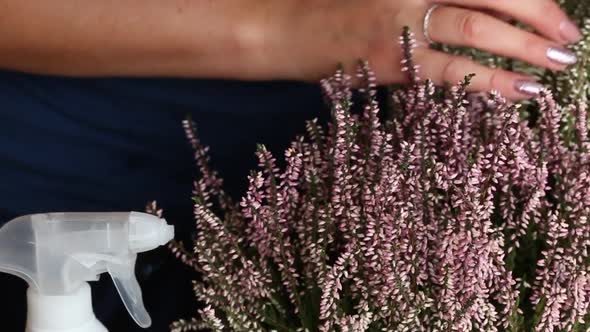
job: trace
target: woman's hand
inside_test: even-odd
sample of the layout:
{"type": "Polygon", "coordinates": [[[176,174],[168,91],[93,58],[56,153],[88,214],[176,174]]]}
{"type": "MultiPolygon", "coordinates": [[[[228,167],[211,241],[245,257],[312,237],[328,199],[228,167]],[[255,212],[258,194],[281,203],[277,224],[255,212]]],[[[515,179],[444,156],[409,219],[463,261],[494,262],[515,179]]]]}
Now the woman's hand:
{"type": "MultiPolygon", "coordinates": [[[[480,91],[497,90],[510,98],[524,98],[538,93],[541,87],[531,78],[524,75],[486,67],[464,58],[430,50],[422,29],[425,15],[436,2],[424,0],[282,0],[278,1],[265,1],[257,7],[257,14],[244,13],[248,18],[239,38],[243,44],[252,46],[247,58],[249,70],[243,73],[257,78],[315,80],[330,75],[339,63],[351,68],[361,59],[368,59],[381,83],[402,82],[404,77],[400,70],[400,48],[398,38],[404,26],[409,26],[416,35],[419,47],[415,52],[415,62],[420,65],[420,76],[433,79],[438,84],[445,82],[455,83],[469,73],[476,73],[470,89],[480,91]]],[[[437,7],[431,11],[427,34],[433,41],[451,45],[472,47],[509,57],[554,70],[562,70],[577,61],[576,56],[563,47],[581,39],[581,33],[553,0],[436,0],[437,7]],[[536,32],[522,30],[507,23],[506,18],[515,19],[533,28],[536,32]]]]}

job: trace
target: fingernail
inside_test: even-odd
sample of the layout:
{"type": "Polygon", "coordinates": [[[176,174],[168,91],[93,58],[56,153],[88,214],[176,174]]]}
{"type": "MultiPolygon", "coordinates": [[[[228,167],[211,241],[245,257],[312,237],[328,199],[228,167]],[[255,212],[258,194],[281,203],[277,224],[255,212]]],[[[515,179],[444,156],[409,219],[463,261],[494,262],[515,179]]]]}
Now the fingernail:
{"type": "Polygon", "coordinates": [[[549,47],[546,53],[547,57],[552,61],[564,65],[571,65],[576,63],[577,59],[576,54],[566,49],[555,47],[549,47]]]}
{"type": "Polygon", "coordinates": [[[583,36],[580,30],[571,20],[567,19],[560,24],[560,30],[562,38],[569,42],[573,43],[577,42],[581,40],[583,36]]]}
{"type": "Polygon", "coordinates": [[[515,87],[516,91],[525,95],[532,96],[536,96],[540,94],[543,89],[543,85],[539,83],[532,81],[520,80],[515,82],[515,87]]]}

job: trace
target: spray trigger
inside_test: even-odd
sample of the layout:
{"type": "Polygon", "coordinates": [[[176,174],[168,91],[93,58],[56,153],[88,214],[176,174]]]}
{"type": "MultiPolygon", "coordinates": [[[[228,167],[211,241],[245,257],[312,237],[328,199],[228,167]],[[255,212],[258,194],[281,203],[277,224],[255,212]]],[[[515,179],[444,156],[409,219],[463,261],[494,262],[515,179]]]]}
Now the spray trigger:
{"type": "Polygon", "coordinates": [[[126,308],[131,316],[138,325],[144,328],[151,326],[151,319],[143,303],[142,292],[134,272],[135,263],[137,256],[135,253],[127,257],[127,263],[125,264],[107,263],[107,269],[126,308]]]}

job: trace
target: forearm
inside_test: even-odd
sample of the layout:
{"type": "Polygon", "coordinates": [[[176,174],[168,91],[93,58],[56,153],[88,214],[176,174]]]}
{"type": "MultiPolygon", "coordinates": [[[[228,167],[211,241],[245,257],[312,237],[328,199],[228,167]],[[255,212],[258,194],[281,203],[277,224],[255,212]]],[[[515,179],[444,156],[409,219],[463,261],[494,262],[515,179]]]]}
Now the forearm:
{"type": "Polygon", "coordinates": [[[59,0],[48,1],[26,0],[0,0],[0,68],[38,73],[80,76],[171,76],[192,77],[247,78],[255,73],[249,73],[246,63],[256,56],[252,51],[261,36],[256,21],[262,18],[244,19],[244,15],[249,9],[245,0],[59,0]]]}

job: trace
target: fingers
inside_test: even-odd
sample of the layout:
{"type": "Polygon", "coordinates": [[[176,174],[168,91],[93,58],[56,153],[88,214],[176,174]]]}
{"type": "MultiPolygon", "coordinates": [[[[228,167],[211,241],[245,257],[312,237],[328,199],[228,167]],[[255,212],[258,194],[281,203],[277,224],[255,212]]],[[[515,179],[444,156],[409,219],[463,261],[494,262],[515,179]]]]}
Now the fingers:
{"type": "Polygon", "coordinates": [[[500,55],[522,60],[538,66],[556,70],[563,70],[566,66],[574,64],[577,60],[574,53],[562,47],[556,42],[548,40],[533,33],[522,30],[492,16],[479,11],[449,6],[441,6],[432,13],[429,28],[429,36],[435,41],[446,44],[473,47],[500,55]]]}
{"type": "Polygon", "coordinates": [[[582,35],[579,29],[566,15],[555,1],[551,0],[448,0],[429,0],[433,2],[458,5],[462,7],[492,10],[501,13],[508,15],[532,27],[541,34],[557,42],[564,44],[574,43],[581,39],[582,35]]]}
{"type": "Polygon", "coordinates": [[[424,78],[429,78],[433,80],[435,84],[440,85],[447,83],[453,85],[460,81],[468,74],[474,73],[475,75],[469,88],[470,91],[483,92],[488,92],[492,90],[498,90],[504,97],[515,100],[524,99],[538,94],[541,90],[542,86],[531,78],[523,75],[503,70],[490,68],[476,63],[466,58],[452,55],[428,49],[416,49],[415,60],[420,66],[420,76],[424,78]]]}

